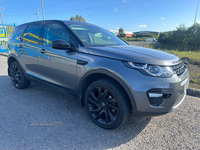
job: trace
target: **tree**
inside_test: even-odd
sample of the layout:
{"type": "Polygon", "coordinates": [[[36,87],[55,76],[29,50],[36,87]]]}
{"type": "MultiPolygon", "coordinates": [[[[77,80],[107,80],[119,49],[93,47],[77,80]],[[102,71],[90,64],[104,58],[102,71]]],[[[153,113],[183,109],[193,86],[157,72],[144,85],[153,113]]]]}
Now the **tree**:
{"type": "Polygon", "coordinates": [[[73,15],[70,19],[71,21],[75,21],[75,17],[73,15]]]}
{"type": "Polygon", "coordinates": [[[120,27],[118,31],[119,31],[117,36],[120,37],[125,37],[125,35],[124,31],[122,27],[120,27]]]}
{"type": "Polygon", "coordinates": [[[196,23],[194,24],[187,30],[188,40],[188,44],[190,47],[194,47],[194,49],[199,49],[200,47],[200,24],[196,23]]]}
{"type": "Polygon", "coordinates": [[[200,48],[200,24],[197,23],[188,28],[183,24],[182,24],[174,31],[173,31],[166,33],[161,33],[158,40],[161,44],[161,48],[173,49],[180,50],[199,50],[200,48]]]}
{"type": "Polygon", "coordinates": [[[158,40],[158,42],[160,42],[164,44],[166,44],[167,41],[166,41],[168,37],[168,34],[164,32],[162,33],[160,33],[158,40]]]}
{"type": "Polygon", "coordinates": [[[81,16],[83,15],[78,16],[80,15],[76,15],[76,17],[73,16],[69,19],[72,21],[86,22],[85,19],[81,16]]]}

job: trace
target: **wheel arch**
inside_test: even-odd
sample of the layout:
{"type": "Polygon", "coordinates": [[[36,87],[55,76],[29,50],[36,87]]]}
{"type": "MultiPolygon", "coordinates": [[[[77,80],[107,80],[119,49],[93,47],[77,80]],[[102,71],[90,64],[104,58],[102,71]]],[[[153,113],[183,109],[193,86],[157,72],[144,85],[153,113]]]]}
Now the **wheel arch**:
{"type": "Polygon", "coordinates": [[[108,78],[115,81],[116,82],[120,85],[126,94],[129,99],[129,100],[131,104],[131,109],[134,110],[132,109],[136,110],[136,106],[134,97],[130,89],[128,84],[116,73],[108,70],[106,69],[101,69],[97,68],[99,69],[92,70],[86,73],[82,78],[79,83],[79,89],[78,89],[81,96],[81,106],[84,106],[84,95],[87,88],[91,83],[97,80],[105,78],[108,78]]]}
{"type": "Polygon", "coordinates": [[[21,67],[23,72],[24,72],[23,68],[21,66],[20,62],[16,56],[12,54],[10,56],[9,55],[7,60],[8,68],[8,74],[10,77],[9,66],[10,66],[12,62],[17,61],[20,66],[21,67]]]}

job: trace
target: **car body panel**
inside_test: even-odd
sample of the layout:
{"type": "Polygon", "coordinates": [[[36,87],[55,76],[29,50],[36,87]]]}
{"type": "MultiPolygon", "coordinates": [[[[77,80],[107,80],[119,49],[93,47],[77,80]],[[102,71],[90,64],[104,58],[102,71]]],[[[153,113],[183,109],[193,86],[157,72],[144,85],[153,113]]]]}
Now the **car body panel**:
{"type": "Polygon", "coordinates": [[[73,90],[71,91],[76,91],[76,69],[78,52],[74,51],[68,51],[64,50],[54,49],[50,47],[41,45],[38,52],[38,61],[37,72],[39,76],[43,78],[47,81],[67,88],[73,90]],[[45,53],[39,51],[43,50],[41,49],[45,49],[45,53]]]}
{"type": "Polygon", "coordinates": [[[23,47],[21,48],[19,48],[19,54],[21,57],[21,64],[23,67],[26,73],[31,72],[35,74],[37,71],[37,63],[38,53],[39,45],[31,43],[22,42],[19,44],[23,47]]]}
{"type": "Polygon", "coordinates": [[[145,48],[135,46],[123,45],[122,46],[118,45],[120,46],[115,46],[97,47],[87,47],[87,49],[91,54],[101,56],[107,57],[120,60],[129,61],[133,62],[150,64],[167,66],[174,65],[173,62],[173,61],[177,61],[180,59],[176,56],[162,51],[145,48]]]}
{"type": "Polygon", "coordinates": [[[189,77],[189,76],[188,72],[183,75],[182,78],[177,77],[176,73],[170,78],[161,78],[146,76],[136,70],[128,68],[123,68],[123,69],[117,72],[122,78],[126,80],[126,81],[131,87],[131,89],[134,95],[137,108],[138,111],[143,112],[150,112],[154,111],[159,112],[168,112],[172,110],[173,105],[178,98],[179,97],[184,93],[184,86],[181,86],[181,82],[185,79],[189,77]],[[169,98],[164,100],[163,104],[159,107],[151,107],[148,100],[147,91],[151,89],[163,89],[171,91],[172,96],[169,98]]]}

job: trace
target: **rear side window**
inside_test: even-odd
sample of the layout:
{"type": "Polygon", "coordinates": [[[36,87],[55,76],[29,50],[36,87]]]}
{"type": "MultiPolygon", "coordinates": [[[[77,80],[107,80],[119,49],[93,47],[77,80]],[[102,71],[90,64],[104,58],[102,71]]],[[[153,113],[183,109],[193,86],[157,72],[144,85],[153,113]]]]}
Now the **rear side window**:
{"type": "Polygon", "coordinates": [[[28,25],[21,25],[23,26],[16,27],[11,36],[10,39],[15,39],[20,41],[21,34],[22,34],[27,26],[28,25]]]}
{"type": "Polygon", "coordinates": [[[50,46],[51,46],[51,45],[54,40],[56,40],[60,39],[65,40],[69,43],[70,43],[70,40],[68,32],[61,26],[59,24],[53,23],[49,23],[45,24],[43,39],[43,45],[50,46]]]}
{"type": "Polygon", "coordinates": [[[29,25],[27,29],[25,31],[23,35],[23,40],[22,38],[23,42],[33,43],[36,44],[40,44],[40,35],[42,27],[42,24],[31,24],[33,25],[29,25]]]}

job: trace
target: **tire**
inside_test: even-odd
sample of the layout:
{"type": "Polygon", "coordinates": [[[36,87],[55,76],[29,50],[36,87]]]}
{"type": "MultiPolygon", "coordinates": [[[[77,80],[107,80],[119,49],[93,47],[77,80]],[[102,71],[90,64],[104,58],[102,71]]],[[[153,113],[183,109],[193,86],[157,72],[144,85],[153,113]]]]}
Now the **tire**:
{"type": "Polygon", "coordinates": [[[26,79],[24,75],[20,66],[17,61],[14,61],[14,63],[13,61],[9,67],[9,70],[12,83],[13,84],[15,88],[20,89],[24,89],[28,87],[29,87],[31,82],[26,79]]]}
{"type": "Polygon", "coordinates": [[[124,91],[115,81],[108,79],[103,79],[95,81],[91,84],[90,84],[85,93],[84,99],[87,112],[94,123],[101,127],[105,129],[116,129],[120,127],[122,125],[128,120],[130,112],[130,107],[129,100],[124,92],[124,91]]]}

